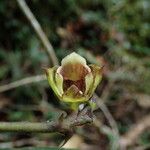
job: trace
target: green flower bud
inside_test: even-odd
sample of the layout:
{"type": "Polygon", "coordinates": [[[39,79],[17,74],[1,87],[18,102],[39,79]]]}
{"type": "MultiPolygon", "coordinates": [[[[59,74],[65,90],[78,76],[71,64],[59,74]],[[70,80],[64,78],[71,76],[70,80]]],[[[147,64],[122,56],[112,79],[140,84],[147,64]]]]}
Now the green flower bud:
{"type": "Polygon", "coordinates": [[[46,71],[48,81],[51,87],[55,93],[58,98],[62,101],[70,104],[71,108],[76,109],[77,109],[80,104],[88,102],[89,100],[92,96],[97,86],[100,82],[102,78],[102,74],[101,72],[102,68],[96,65],[89,65],[89,67],[86,63],[86,60],[82,57],[74,52],[64,58],[61,63],[61,66],[56,66],[52,68],[48,68],[46,71]]]}

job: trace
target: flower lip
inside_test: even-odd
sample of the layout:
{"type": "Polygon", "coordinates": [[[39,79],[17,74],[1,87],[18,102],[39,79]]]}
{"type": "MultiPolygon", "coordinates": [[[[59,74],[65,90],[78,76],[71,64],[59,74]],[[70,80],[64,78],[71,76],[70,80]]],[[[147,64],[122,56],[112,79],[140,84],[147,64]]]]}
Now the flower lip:
{"type": "Polygon", "coordinates": [[[79,90],[80,91],[83,93],[85,90],[85,83],[83,79],[81,80],[74,81],[70,80],[64,80],[63,87],[64,91],[65,91],[70,87],[73,85],[77,87],[79,90]]]}
{"type": "Polygon", "coordinates": [[[73,84],[67,89],[67,92],[66,90],[65,95],[72,94],[73,98],[74,97],[82,96],[83,94],[83,92],[79,90],[77,86],[73,84]]]}

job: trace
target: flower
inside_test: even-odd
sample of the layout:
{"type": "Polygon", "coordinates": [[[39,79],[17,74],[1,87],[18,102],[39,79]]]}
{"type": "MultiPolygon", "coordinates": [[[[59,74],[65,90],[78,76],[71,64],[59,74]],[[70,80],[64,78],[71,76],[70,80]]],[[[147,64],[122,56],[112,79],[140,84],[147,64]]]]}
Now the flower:
{"type": "Polygon", "coordinates": [[[54,66],[56,67],[46,69],[46,73],[48,81],[51,87],[59,99],[60,100],[62,101],[70,104],[71,108],[76,109],[81,103],[85,103],[89,101],[89,100],[92,96],[97,86],[100,82],[102,77],[102,73],[101,72],[102,68],[96,65],[92,65],[94,64],[88,66],[85,59],[76,53],[74,52],[64,58],[61,62],[61,66],[54,66]]]}

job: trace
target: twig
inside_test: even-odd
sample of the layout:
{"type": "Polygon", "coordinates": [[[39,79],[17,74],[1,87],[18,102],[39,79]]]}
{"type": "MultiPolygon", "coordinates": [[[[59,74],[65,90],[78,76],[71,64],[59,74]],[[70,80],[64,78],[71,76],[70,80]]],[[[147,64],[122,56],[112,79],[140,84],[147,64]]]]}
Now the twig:
{"type": "Polygon", "coordinates": [[[46,80],[46,79],[45,75],[37,75],[35,76],[27,77],[20,80],[15,81],[5,85],[0,86],[0,93],[3,92],[4,92],[11,89],[24,85],[36,82],[40,82],[41,81],[46,80]]]}
{"type": "Polygon", "coordinates": [[[56,132],[61,133],[66,133],[66,132],[71,130],[72,128],[76,126],[80,126],[87,123],[91,123],[92,121],[91,119],[84,117],[86,118],[83,118],[77,121],[78,120],[74,121],[70,121],[69,119],[64,119],[64,120],[60,122],[60,121],[53,122],[39,123],[23,122],[0,122],[0,132],[34,132],[38,133],[36,132],[47,133],[52,133],[56,132]]]}
{"type": "Polygon", "coordinates": [[[125,148],[132,145],[136,142],[136,140],[143,132],[144,131],[149,128],[150,128],[150,115],[148,115],[142,119],[132,127],[131,128],[123,137],[121,137],[120,141],[120,145],[124,148],[125,148]]]}
{"type": "Polygon", "coordinates": [[[58,124],[56,122],[44,123],[39,123],[23,122],[0,122],[0,132],[48,132],[46,133],[60,131],[60,129],[58,129],[58,124]]]}
{"type": "MultiPolygon", "coordinates": [[[[30,9],[24,0],[16,0],[18,3],[21,9],[31,24],[35,31],[39,37],[41,41],[45,47],[45,49],[49,57],[52,62],[53,67],[54,65],[58,65],[58,60],[56,56],[53,48],[47,37],[43,31],[39,23],[35,17],[34,16],[30,9]]],[[[35,76],[29,77],[16,81],[12,82],[8,84],[0,86],[0,93],[20,86],[36,82],[42,81],[46,79],[45,75],[39,75],[35,76]]]]}
{"type": "Polygon", "coordinates": [[[141,146],[136,146],[131,149],[133,150],[146,150],[150,149],[150,144],[148,143],[149,144],[144,144],[141,146]]]}
{"type": "Polygon", "coordinates": [[[99,95],[94,94],[94,96],[96,99],[96,103],[100,109],[101,109],[109,123],[112,129],[112,133],[113,133],[115,139],[116,139],[114,144],[112,148],[113,149],[117,150],[120,146],[119,141],[120,135],[119,137],[119,132],[117,124],[115,120],[109,111],[107,107],[103,102],[103,100],[99,97],[97,96],[99,95]]]}
{"type": "Polygon", "coordinates": [[[21,9],[27,18],[34,29],[39,38],[43,44],[53,66],[56,65],[58,65],[58,60],[55,54],[53,47],[49,41],[47,37],[43,31],[39,23],[35,17],[26,3],[25,0],[17,0],[18,3],[21,9]]]}
{"type": "MultiPolygon", "coordinates": [[[[44,141],[38,140],[34,138],[29,138],[27,139],[21,139],[13,141],[0,143],[0,149],[11,149],[15,147],[22,147],[26,145],[34,146],[38,146],[43,147],[41,146],[45,147],[43,146],[48,145],[48,144],[46,140],[44,141]]],[[[50,144],[49,145],[50,147],[50,144]]]]}

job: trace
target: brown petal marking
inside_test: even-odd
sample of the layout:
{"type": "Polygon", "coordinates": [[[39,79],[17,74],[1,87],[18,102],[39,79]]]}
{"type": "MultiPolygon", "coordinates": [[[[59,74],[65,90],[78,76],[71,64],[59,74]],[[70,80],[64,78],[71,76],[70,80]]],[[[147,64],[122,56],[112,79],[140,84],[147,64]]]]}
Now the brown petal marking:
{"type": "Polygon", "coordinates": [[[73,85],[75,85],[78,89],[84,93],[85,89],[85,83],[84,79],[82,79],[80,80],[75,81],[69,80],[64,80],[63,89],[64,91],[68,91],[66,90],[73,85]]]}
{"type": "Polygon", "coordinates": [[[62,67],[60,71],[61,75],[63,76],[64,80],[69,80],[76,81],[84,79],[84,78],[89,71],[88,68],[87,68],[81,64],[77,63],[73,64],[67,64],[63,66],[62,67]]]}

